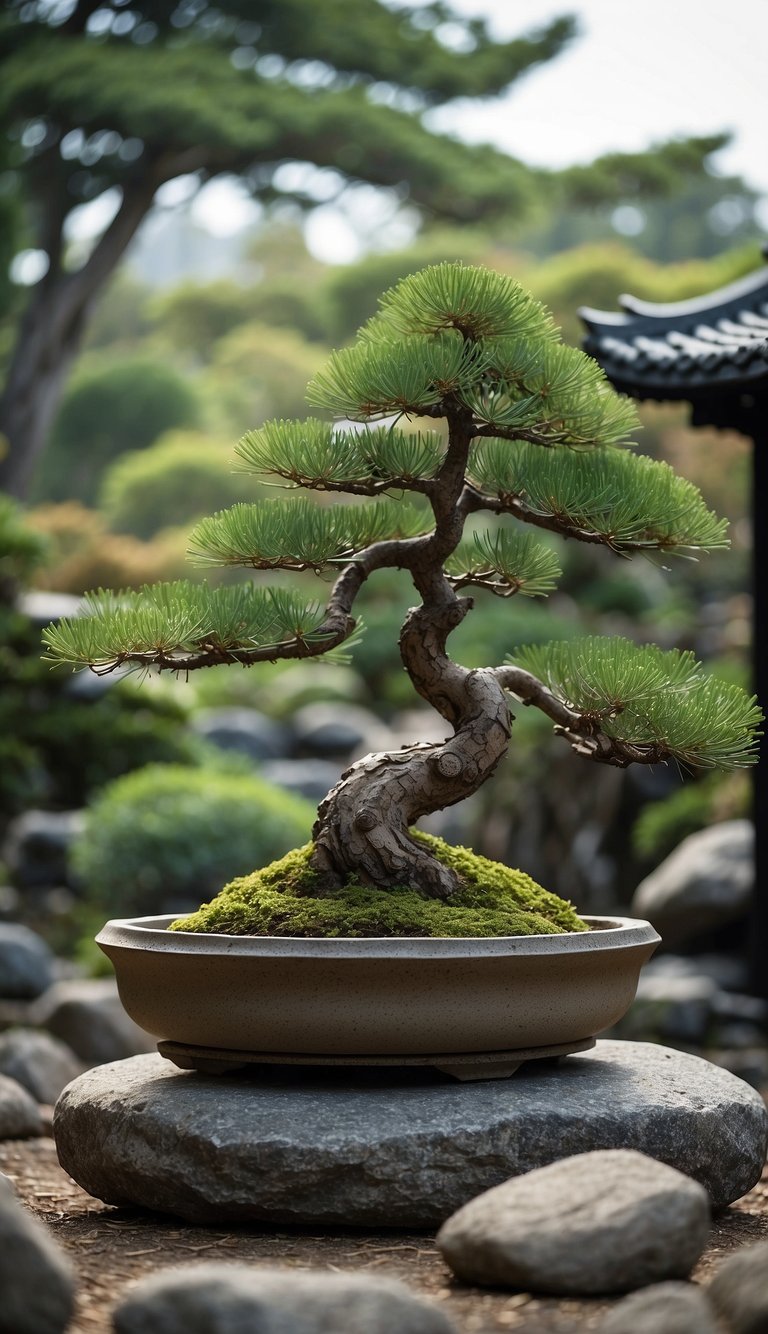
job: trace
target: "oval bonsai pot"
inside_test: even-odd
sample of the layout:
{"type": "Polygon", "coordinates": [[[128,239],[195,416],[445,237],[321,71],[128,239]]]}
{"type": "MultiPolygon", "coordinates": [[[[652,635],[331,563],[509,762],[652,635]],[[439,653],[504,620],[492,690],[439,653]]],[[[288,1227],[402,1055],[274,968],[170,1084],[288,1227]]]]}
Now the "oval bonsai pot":
{"type": "Polygon", "coordinates": [[[167,1042],[232,1051],[314,1057],[411,1056],[447,1053],[485,1053],[584,1043],[622,1018],[635,996],[639,972],[661,939],[648,922],[624,918],[584,918],[592,929],[588,933],[484,938],[280,938],[167,931],[172,915],[109,921],[95,939],[114,965],[121,999],[128,1014],[146,1031],[167,1042]]]}

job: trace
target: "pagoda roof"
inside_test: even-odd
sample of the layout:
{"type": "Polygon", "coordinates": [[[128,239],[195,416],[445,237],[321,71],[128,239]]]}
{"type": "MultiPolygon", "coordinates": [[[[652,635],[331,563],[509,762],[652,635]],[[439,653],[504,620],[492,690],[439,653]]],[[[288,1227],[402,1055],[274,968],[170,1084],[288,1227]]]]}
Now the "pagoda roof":
{"type": "Polygon", "coordinates": [[[611,313],[583,307],[579,312],[587,331],[583,346],[602,366],[612,384],[621,392],[639,399],[686,400],[703,410],[694,414],[694,421],[737,426],[743,411],[754,408],[756,400],[768,396],[768,269],[763,269],[708,295],[676,303],[650,303],[625,294],[619,298],[620,311],[611,313]]]}

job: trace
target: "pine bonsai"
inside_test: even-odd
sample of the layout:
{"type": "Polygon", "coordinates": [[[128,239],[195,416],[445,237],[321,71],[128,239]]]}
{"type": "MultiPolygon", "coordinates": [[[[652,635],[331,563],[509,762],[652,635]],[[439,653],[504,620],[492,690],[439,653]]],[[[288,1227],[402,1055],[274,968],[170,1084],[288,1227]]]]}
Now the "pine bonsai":
{"type": "MultiPolygon", "coordinates": [[[[129,593],[99,592],[88,599],[87,614],[46,631],[50,658],[105,673],[124,666],[182,673],[217,664],[314,657],[337,649],[355,634],[354,603],[364,583],[379,570],[394,566],[410,578],[421,600],[402,624],[399,653],[416,690],[454,729],[443,744],[414,743],[395,753],[371,754],[351,767],[320,805],[311,845],[284,864],[231,887],[207,921],[208,930],[235,929],[249,893],[272,905],[254,929],[293,933],[273,898],[288,886],[292,900],[316,901],[314,933],[334,933],[330,899],[382,890],[406,898],[496,909],[500,891],[487,862],[488,894],[462,860],[411,828],[422,816],[463,800],[489,778],[510,743],[510,696],[545,713],[575,752],[589,760],[619,766],[677,761],[685,766],[733,769],[754,762],[759,709],[742,690],[707,675],[691,654],[594,636],[513,652],[503,665],[467,671],[448,656],[446,640],[472,609],[468,588],[500,596],[545,596],[554,586],[560,570],[553,551],[519,526],[525,524],[625,555],[655,551],[686,554],[726,546],[726,523],[707,509],[698,490],[667,466],[624,448],[637,424],[634,405],[613,392],[597,363],[562,342],[548,312],[511,279],[480,268],[444,263],[409,277],[383,296],[379,312],[309,385],[309,402],[348,423],[343,428],[318,419],[270,422],[244,436],[236,448],[242,468],[296,488],[362,498],[356,503],[320,504],[294,496],[232,507],[200,522],[191,535],[191,554],[200,561],[264,571],[339,570],[324,608],[284,589],[250,584],[212,588],[180,582],[129,593]],[[425,418],[442,428],[409,433],[396,423],[425,418]],[[484,513],[494,526],[474,527],[484,513]]],[[[528,930],[579,928],[572,910],[524,878],[518,901],[535,916],[528,930]]],[[[509,933],[509,923],[490,916],[465,933],[509,933]]],[[[417,911],[405,933],[428,934],[417,911]]],[[[353,930],[376,935],[386,929],[379,910],[375,929],[358,925],[353,930]]]]}

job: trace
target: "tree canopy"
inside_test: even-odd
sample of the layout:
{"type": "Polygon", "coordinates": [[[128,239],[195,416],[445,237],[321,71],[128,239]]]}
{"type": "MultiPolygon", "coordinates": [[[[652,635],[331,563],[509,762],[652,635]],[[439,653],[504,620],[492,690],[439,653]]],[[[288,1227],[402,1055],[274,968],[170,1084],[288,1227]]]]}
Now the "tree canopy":
{"type": "Polygon", "coordinates": [[[469,147],[427,130],[423,112],[457,97],[495,97],[537,64],[554,58],[575,35],[574,20],[565,16],[513,41],[495,42],[483,21],[460,19],[443,2],[394,10],[380,0],[357,0],[353,22],[345,0],[257,0],[227,0],[216,6],[203,0],[10,0],[0,22],[0,114],[5,130],[4,208],[18,218],[25,242],[43,253],[48,270],[33,290],[20,329],[0,407],[0,429],[9,444],[0,468],[3,485],[23,494],[56,412],[62,384],[77,351],[90,311],[164,183],[185,175],[198,187],[214,176],[236,174],[262,202],[286,195],[308,207],[360,181],[391,189],[430,213],[468,222],[496,213],[519,218],[541,195],[592,201],[629,195],[674,193],[682,177],[700,175],[705,158],[723,141],[717,136],[676,144],[650,154],[613,154],[608,162],[563,175],[535,170],[488,146],[469,147]],[[112,190],[117,213],[79,268],[71,268],[66,246],[72,210],[112,190]]]}

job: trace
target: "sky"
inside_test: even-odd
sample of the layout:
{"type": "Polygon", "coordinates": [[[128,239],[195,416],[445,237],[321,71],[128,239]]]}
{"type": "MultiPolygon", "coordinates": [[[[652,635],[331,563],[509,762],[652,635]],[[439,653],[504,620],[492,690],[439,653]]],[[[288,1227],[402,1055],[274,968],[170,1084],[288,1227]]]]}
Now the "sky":
{"type": "MultiPolygon", "coordinates": [[[[469,142],[490,142],[533,165],[555,168],[589,161],[610,150],[641,150],[669,138],[731,130],[734,140],[715,160],[723,174],[739,174],[766,196],[761,216],[768,227],[768,152],[766,148],[766,58],[768,54],[768,0],[624,0],[467,0],[450,0],[455,13],[486,18],[499,39],[522,35],[567,12],[576,15],[581,33],[562,56],[524,76],[504,98],[484,103],[457,102],[430,114],[431,125],[469,142]]],[[[313,211],[307,226],[307,242],[315,254],[328,262],[349,262],[362,254],[370,238],[385,231],[390,247],[407,243],[414,226],[407,216],[392,218],[390,203],[377,192],[365,189],[352,192],[342,208],[328,204],[313,211]]],[[[216,180],[201,191],[191,206],[192,217],[216,235],[231,235],[259,216],[237,183],[216,180]]],[[[76,223],[76,235],[85,237],[105,223],[96,200],[76,223]]],[[[165,187],[164,204],[180,206],[184,198],[184,182],[165,187]]]]}

